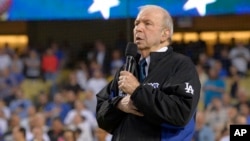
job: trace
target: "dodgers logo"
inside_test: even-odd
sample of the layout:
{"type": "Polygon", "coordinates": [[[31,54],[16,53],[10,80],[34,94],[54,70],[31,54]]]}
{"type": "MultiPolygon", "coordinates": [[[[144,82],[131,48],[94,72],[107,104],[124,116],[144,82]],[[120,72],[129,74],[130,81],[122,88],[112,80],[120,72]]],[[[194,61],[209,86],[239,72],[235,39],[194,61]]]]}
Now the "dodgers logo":
{"type": "Polygon", "coordinates": [[[159,83],[147,83],[147,85],[149,85],[153,87],[154,88],[158,88],[159,87],[159,83]]]}
{"type": "Polygon", "coordinates": [[[184,84],[186,84],[185,91],[186,89],[186,93],[194,94],[194,91],[192,85],[187,82],[184,84]]]}

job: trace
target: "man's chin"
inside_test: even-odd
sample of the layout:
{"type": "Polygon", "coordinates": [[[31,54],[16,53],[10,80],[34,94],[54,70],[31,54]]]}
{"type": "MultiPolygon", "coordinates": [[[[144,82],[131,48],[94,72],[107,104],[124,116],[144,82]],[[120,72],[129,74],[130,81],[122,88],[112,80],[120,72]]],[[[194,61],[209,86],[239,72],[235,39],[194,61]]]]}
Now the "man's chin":
{"type": "Polygon", "coordinates": [[[143,45],[145,46],[138,46],[138,50],[142,51],[146,50],[150,50],[150,47],[143,45]]]}

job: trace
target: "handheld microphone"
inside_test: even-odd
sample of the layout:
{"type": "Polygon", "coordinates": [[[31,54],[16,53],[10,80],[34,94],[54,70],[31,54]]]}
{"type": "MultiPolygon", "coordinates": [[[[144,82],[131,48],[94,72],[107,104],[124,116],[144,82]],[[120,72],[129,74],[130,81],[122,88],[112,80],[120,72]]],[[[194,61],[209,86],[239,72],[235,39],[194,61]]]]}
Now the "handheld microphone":
{"type": "Polygon", "coordinates": [[[131,42],[130,41],[127,45],[125,53],[126,58],[125,69],[125,70],[130,72],[134,72],[135,66],[135,58],[137,54],[137,45],[131,42]]]}
{"type": "MultiPolygon", "coordinates": [[[[127,45],[125,53],[126,59],[125,65],[125,69],[123,69],[132,73],[134,72],[136,65],[135,56],[136,58],[137,52],[137,45],[131,42],[130,41],[127,45]]],[[[119,96],[125,96],[126,94],[120,90],[119,91],[119,96]]]]}

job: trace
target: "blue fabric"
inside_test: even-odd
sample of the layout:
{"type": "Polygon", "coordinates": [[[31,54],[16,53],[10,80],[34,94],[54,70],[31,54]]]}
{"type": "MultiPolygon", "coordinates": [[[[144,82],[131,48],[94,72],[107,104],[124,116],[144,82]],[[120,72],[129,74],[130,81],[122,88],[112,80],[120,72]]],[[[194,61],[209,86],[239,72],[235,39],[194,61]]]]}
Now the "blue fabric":
{"type": "MultiPolygon", "coordinates": [[[[52,102],[47,105],[46,106],[44,109],[45,112],[50,112],[55,108],[57,108],[61,109],[60,113],[56,116],[58,117],[62,120],[60,121],[64,121],[65,118],[68,113],[71,109],[71,108],[67,103],[57,104],[53,102],[52,102]]],[[[47,119],[47,125],[48,125],[50,126],[52,121],[52,117],[51,117],[47,119]]]]}
{"type": "MultiPolygon", "coordinates": [[[[209,89],[211,90],[205,90],[204,93],[204,102],[206,108],[210,102],[211,104],[212,99],[217,98],[222,99],[222,97],[223,93],[216,91],[209,89]]],[[[215,80],[207,80],[204,85],[204,87],[212,87],[221,88],[225,89],[225,84],[223,80],[222,79],[219,79],[215,80]]]]}
{"type": "Polygon", "coordinates": [[[29,107],[33,104],[32,103],[30,100],[26,99],[19,99],[12,101],[10,104],[10,111],[15,113],[18,109],[22,109],[20,110],[22,111],[18,112],[19,117],[22,119],[26,118],[27,116],[28,118],[28,111],[29,107]]]}
{"type": "Polygon", "coordinates": [[[139,62],[140,70],[140,82],[141,82],[145,79],[146,75],[146,71],[145,68],[147,64],[146,59],[144,58],[139,62]]]}
{"type": "Polygon", "coordinates": [[[199,140],[196,141],[214,141],[215,140],[215,136],[213,130],[213,129],[208,126],[204,125],[204,126],[199,133],[199,140]]]}
{"type": "Polygon", "coordinates": [[[195,130],[194,131],[195,127],[195,118],[194,120],[195,113],[194,115],[187,125],[183,127],[174,126],[169,124],[163,124],[162,126],[162,130],[161,141],[191,141],[192,138],[195,130]]]}
{"type": "Polygon", "coordinates": [[[247,118],[247,124],[250,125],[250,115],[248,115],[247,118]]]}

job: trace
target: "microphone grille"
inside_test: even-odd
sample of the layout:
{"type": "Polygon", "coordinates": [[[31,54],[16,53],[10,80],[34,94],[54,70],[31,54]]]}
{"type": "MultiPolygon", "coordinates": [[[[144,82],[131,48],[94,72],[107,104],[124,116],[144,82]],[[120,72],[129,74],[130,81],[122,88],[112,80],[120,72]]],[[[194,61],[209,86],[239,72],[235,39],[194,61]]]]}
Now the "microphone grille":
{"type": "Polygon", "coordinates": [[[126,56],[131,56],[136,57],[137,53],[137,45],[135,43],[129,42],[127,45],[125,53],[126,56]]]}

